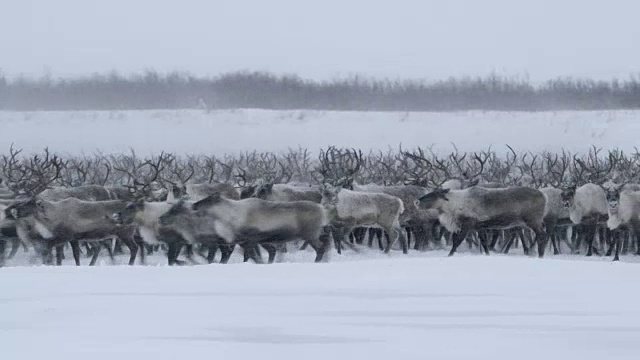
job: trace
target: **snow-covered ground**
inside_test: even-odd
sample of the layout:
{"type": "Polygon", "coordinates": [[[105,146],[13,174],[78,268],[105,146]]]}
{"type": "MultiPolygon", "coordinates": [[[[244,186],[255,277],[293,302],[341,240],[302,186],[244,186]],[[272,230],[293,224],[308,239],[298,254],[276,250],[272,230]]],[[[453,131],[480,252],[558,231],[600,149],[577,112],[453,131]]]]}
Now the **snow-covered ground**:
{"type": "Polygon", "coordinates": [[[397,148],[401,143],[406,147],[434,145],[436,149],[452,150],[452,141],[462,151],[486,149],[491,144],[496,151],[506,151],[505,142],[519,150],[557,150],[564,147],[573,151],[586,151],[592,144],[606,149],[617,147],[630,150],[637,144],[637,135],[640,131],[640,111],[490,112],[479,111],[459,112],[344,112],[303,110],[287,111],[253,110],[223,110],[207,113],[200,110],[145,111],[30,112],[0,112],[0,126],[4,133],[0,140],[0,149],[8,149],[11,143],[28,151],[39,151],[46,146],[55,151],[71,153],[92,152],[98,149],[106,153],[121,152],[133,148],[142,154],[152,152],[169,151],[181,154],[190,153],[222,154],[250,150],[278,151],[300,146],[315,151],[330,144],[364,149],[380,149],[397,148]]]}
{"type": "MultiPolygon", "coordinates": [[[[311,251],[286,254],[284,262],[270,265],[242,264],[235,253],[234,264],[179,267],[157,266],[117,266],[77,267],[16,266],[0,269],[0,345],[3,359],[184,359],[218,357],[226,359],[266,358],[271,359],[426,359],[612,359],[636,359],[640,350],[640,309],[637,305],[640,291],[636,285],[638,265],[630,255],[617,264],[606,258],[565,255],[540,259],[514,255],[484,256],[464,251],[449,259],[444,251],[412,252],[406,257],[397,250],[388,255],[366,249],[359,253],[331,254],[329,263],[313,264],[311,251]]],[[[161,256],[150,260],[151,264],[162,262],[161,256]]]]}

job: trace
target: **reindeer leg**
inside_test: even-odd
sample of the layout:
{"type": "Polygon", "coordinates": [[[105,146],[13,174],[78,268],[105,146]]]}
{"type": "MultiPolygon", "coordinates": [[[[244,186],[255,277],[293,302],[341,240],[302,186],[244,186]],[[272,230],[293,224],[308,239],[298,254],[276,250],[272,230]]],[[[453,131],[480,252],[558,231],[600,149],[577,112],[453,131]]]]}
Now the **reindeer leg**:
{"type": "Polygon", "coordinates": [[[478,235],[481,248],[485,255],[489,255],[489,250],[487,232],[479,232],[478,235]]]}
{"type": "Polygon", "coordinates": [[[605,254],[605,256],[611,256],[617,244],[617,240],[619,232],[619,230],[617,229],[611,232],[610,240],[608,243],[608,248],[605,254]]]}
{"type": "Polygon", "coordinates": [[[64,244],[59,244],[59,245],[55,247],[56,253],[56,264],[57,266],[61,266],[64,258],[64,244]]]}
{"type": "Polygon", "coordinates": [[[140,251],[140,263],[143,265],[147,264],[146,263],[146,245],[142,239],[137,235],[134,235],[134,240],[140,251]]]}
{"type": "Polygon", "coordinates": [[[91,248],[92,254],[93,252],[90,262],[89,266],[94,266],[96,262],[101,251],[102,245],[101,243],[97,243],[91,248]]]}
{"type": "Polygon", "coordinates": [[[265,244],[260,244],[267,250],[268,256],[268,263],[271,264],[274,262],[276,254],[276,247],[273,245],[275,244],[263,243],[265,244]]]}
{"type": "Polygon", "coordinates": [[[619,261],[619,256],[622,240],[621,232],[617,229],[611,232],[611,239],[612,241],[606,256],[611,256],[613,248],[615,248],[615,252],[613,261],[619,261]]]}
{"type": "Polygon", "coordinates": [[[587,244],[588,248],[586,256],[592,256],[593,254],[594,246],[593,241],[594,243],[595,233],[596,229],[594,225],[589,225],[585,227],[587,244]]]}
{"type": "Polygon", "coordinates": [[[554,255],[558,255],[561,253],[560,250],[559,242],[558,237],[555,231],[552,231],[549,236],[550,236],[550,240],[553,250],[554,255]]]}
{"type": "Polygon", "coordinates": [[[466,239],[469,232],[468,230],[460,230],[459,232],[453,233],[452,234],[452,248],[449,253],[448,256],[453,256],[457,249],[464,240],[466,239]]]}
{"type": "Polygon", "coordinates": [[[358,231],[354,233],[355,237],[356,244],[361,245],[362,245],[367,232],[367,228],[363,227],[362,227],[358,229],[358,231]]]}
{"type": "Polygon", "coordinates": [[[614,261],[619,261],[619,255],[621,246],[622,238],[622,234],[618,231],[617,230],[614,234],[615,250],[615,254],[613,260],[614,261]]]}
{"type": "Polygon", "coordinates": [[[220,246],[217,238],[212,238],[214,239],[211,239],[207,246],[207,260],[208,264],[210,264],[214,263],[216,253],[220,246]]]}
{"type": "Polygon", "coordinates": [[[132,237],[123,236],[122,239],[123,243],[128,247],[130,254],[128,265],[133,266],[135,263],[135,261],[137,254],[139,248],[134,238],[132,237]]]}
{"type": "Polygon", "coordinates": [[[13,259],[17,253],[21,245],[21,240],[18,238],[13,238],[12,241],[12,245],[11,250],[8,256],[8,259],[13,259]]]}
{"type": "Polygon", "coordinates": [[[119,254],[124,254],[124,252],[122,246],[122,242],[120,239],[116,239],[116,240],[114,248],[114,253],[119,254]]]}
{"type": "Polygon", "coordinates": [[[424,238],[423,234],[425,229],[421,226],[415,226],[413,227],[407,227],[407,245],[409,246],[410,241],[410,237],[414,239],[414,245],[413,249],[419,251],[423,249],[425,244],[424,243],[424,238]]]}
{"type": "Polygon", "coordinates": [[[0,239],[0,267],[3,267],[5,264],[5,256],[6,244],[6,240],[4,239],[0,239]]]}
{"type": "MultiPolygon", "coordinates": [[[[220,263],[223,264],[227,264],[234,250],[236,245],[234,244],[223,243],[219,245],[221,253],[221,258],[220,263]]],[[[215,254],[215,249],[213,253],[215,254]]]]}
{"type": "MultiPolygon", "coordinates": [[[[175,264],[182,266],[182,265],[186,265],[186,261],[180,260],[178,258],[182,249],[182,248],[187,247],[191,244],[187,244],[181,237],[179,241],[179,242],[176,243],[176,248],[175,261],[174,259],[175,264]]],[[[186,254],[187,259],[191,260],[189,256],[191,256],[190,255],[187,250],[187,256],[186,254]]]]}
{"type": "Polygon", "coordinates": [[[80,246],[78,240],[72,240],[68,242],[70,243],[72,250],[72,252],[76,266],[80,266],[80,246]]]}
{"type": "Polygon", "coordinates": [[[501,251],[504,254],[508,254],[509,251],[512,245],[515,240],[516,236],[515,234],[511,232],[507,232],[506,234],[508,235],[507,239],[505,242],[501,251]]]}
{"type": "Polygon", "coordinates": [[[175,264],[175,261],[177,257],[177,245],[173,242],[172,242],[168,244],[167,259],[168,257],[168,265],[171,266],[175,264]]]}
{"type": "Polygon", "coordinates": [[[408,238],[409,237],[405,236],[404,230],[400,227],[398,227],[396,231],[398,232],[398,235],[400,238],[401,243],[402,247],[403,254],[408,254],[409,243],[408,242],[408,238]]]}
{"type": "Polygon", "coordinates": [[[635,239],[636,246],[636,250],[635,255],[640,255],[640,235],[639,237],[640,232],[634,229],[633,229],[631,230],[630,231],[630,237],[631,239],[635,239]]]}
{"type": "Polygon", "coordinates": [[[587,231],[586,230],[585,225],[579,224],[578,227],[580,227],[576,230],[575,245],[574,249],[576,254],[579,254],[581,250],[582,242],[585,239],[587,231]]]}
{"type": "Polygon", "coordinates": [[[102,247],[103,246],[106,248],[107,252],[112,264],[114,264],[116,263],[115,258],[115,254],[112,248],[111,243],[114,240],[110,239],[108,239],[106,240],[101,242],[98,244],[102,247]]]}
{"type": "Polygon", "coordinates": [[[316,252],[316,256],[314,262],[318,263],[322,261],[325,253],[330,248],[331,244],[331,238],[334,228],[329,226],[325,226],[322,231],[321,235],[316,239],[311,240],[307,240],[308,244],[309,242],[316,252]]]}
{"type": "Polygon", "coordinates": [[[185,255],[187,258],[191,263],[192,264],[200,264],[195,260],[194,256],[196,252],[195,250],[194,252],[194,244],[185,244],[184,246],[186,250],[185,251],[185,255]]]}
{"type": "Polygon", "coordinates": [[[341,244],[343,239],[345,235],[345,228],[341,226],[340,227],[336,226],[335,225],[332,229],[332,234],[334,241],[334,245],[339,255],[340,254],[342,253],[342,248],[341,244]]]}
{"type": "MultiPolygon", "coordinates": [[[[547,246],[548,236],[546,232],[542,226],[535,224],[528,224],[534,232],[535,236],[534,243],[537,243],[538,249],[538,257],[543,258],[547,246]]],[[[527,228],[525,231],[529,231],[527,228]]],[[[532,245],[533,247],[533,242],[532,245]]]]}
{"type": "Polygon", "coordinates": [[[370,249],[373,245],[374,235],[375,233],[373,228],[369,228],[368,231],[368,242],[367,244],[370,249]]]}

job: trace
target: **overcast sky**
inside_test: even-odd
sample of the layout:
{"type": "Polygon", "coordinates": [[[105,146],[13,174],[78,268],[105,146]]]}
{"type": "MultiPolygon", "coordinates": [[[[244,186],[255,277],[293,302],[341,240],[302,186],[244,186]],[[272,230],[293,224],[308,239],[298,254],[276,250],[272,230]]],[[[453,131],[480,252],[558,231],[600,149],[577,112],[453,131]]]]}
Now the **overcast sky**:
{"type": "Polygon", "coordinates": [[[38,76],[49,70],[55,77],[104,72],[114,69],[126,73],[152,68],[161,71],[183,70],[200,75],[211,75],[243,69],[295,73],[308,78],[325,79],[357,73],[383,77],[405,77],[435,79],[464,75],[485,75],[493,71],[510,75],[529,75],[531,80],[538,81],[560,76],[574,76],[606,79],[640,73],[640,0],[523,0],[442,0],[438,1],[412,0],[379,1],[371,0],[219,0],[215,1],[197,0],[163,1],[159,0],[2,0],[0,26],[0,69],[9,76],[21,74],[38,76]]]}

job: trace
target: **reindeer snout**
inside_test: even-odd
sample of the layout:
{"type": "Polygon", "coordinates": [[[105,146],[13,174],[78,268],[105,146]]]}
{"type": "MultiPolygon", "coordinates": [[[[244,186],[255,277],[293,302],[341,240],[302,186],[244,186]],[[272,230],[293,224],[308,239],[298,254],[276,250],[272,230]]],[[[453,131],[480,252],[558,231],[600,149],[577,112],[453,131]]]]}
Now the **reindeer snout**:
{"type": "Polygon", "coordinates": [[[564,208],[569,208],[570,206],[570,202],[566,200],[562,201],[562,204],[564,208]]]}
{"type": "Polygon", "coordinates": [[[116,224],[117,225],[121,225],[123,224],[123,220],[121,214],[119,213],[115,213],[111,215],[112,219],[116,224]]]}
{"type": "Polygon", "coordinates": [[[10,210],[10,212],[13,218],[18,219],[19,217],[19,213],[18,209],[14,208],[10,210]]]}
{"type": "Polygon", "coordinates": [[[420,208],[420,202],[419,200],[415,200],[414,203],[414,205],[416,208],[420,208]]]}

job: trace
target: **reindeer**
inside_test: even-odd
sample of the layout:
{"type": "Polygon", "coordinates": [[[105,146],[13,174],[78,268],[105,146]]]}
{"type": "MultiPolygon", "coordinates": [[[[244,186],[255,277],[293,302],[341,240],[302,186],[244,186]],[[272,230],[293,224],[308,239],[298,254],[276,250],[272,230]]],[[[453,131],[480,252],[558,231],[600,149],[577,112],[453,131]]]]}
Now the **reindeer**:
{"type": "Polygon", "coordinates": [[[618,261],[622,241],[620,232],[619,230],[625,229],[630,231],[631,236],[636,239],[637,250],[636,255],[640,255],[640,191],[640,187],[636,184],[623,184],[617,185],[610,185],[606,190],[606,197],[608,205],[608,214],[607,227],[614,232],[615,242],[611,244],[606,256],[611,255],[615,243],[615,250],[614,261],[618,261]]]}
{"type": "MultiPolygon", "coordinates": [[[[169,265],[181,265],[185,263],[177,259],[182,245],[186,244],[193,245],[199,243],[205,243],[210,245],[210,249],[208,257],[209,263],[213,262],[213,258],[215,251],[210,250],[213,248],[217,249],[219,245],[216,241],[221,240],[214,234],[204,234],[209,236],[197,236],[197,239],[169,226],[163,226],[160,222],[161,216],[173,209],[175,206],[184,204],[185,200],[179,200],[173,203],[165,202],[148,202],[141,198],[138,200],[128,203],[125,208],[111,215],[114,223],[120,226],[131,225],[137,226],[139,233],[146,244],[155,245],[162,245],[166,244],[168,248],[167,256],[169,265]],[[214,242],[215,246],[211,246],[214,242]]],[[[231,255],[233,248],[232,246],[221,246],[222,254],[222,258],[221,263],[226,263],[231,255]]]]}
{"type": "Polygon", "coordinates": [[[385,249],[385,253],[388,253],[395,242],[400,238],[404,255],[408,253],[408,246],[407,239],[400,225],[400,216],[404,211],[404,206],[402,200],[394,196],[381,193],[363,193],[333,186],[328,184],[323,188],[322,197],[322,204],[328,211],[333,229],[334,238],[339,246],[341,241],[357,226],[379,226],[389,234],[391,238],[385,249]]]}
{"type": "Polygon", "coordinates": [[[421,249],[425,245],[426,239],[422,237],[432,233],[437,215],[418,209],[415,205],[415,201],[429,192],[427,188],[415,185],[382,186],[373,184],[361,185],[354,184],[354,191],[369,193],[373,193],[386,194],[398,198],[402,201],[404,210],[399,217],[399,221],[401,225],[413,229],[416,236],[415,250],[421,249]]]}
{"type": "MultiPolygon", "coordinates": [[[[314,170],[320,176],[315,178],[323,184],[321,204],[329,211],[333,236],[338,252],[341,253],[342,240],[352,232],[356,227],[371,226],[381,226],[392,238],[384,251],[388,252],[395,241],[400,237],[402,244],[403,252],[407,253],[407,240],[399,222],[399,216],[405,210],[401,200],[390,195],[374,193],[365,193],[353,191],[354,178],[364,164],[361,151],[331,147],[325,151],[321,151],[319,158],[320,165],[314,170]]],[[[350,244],[347,240],[346,244],[350,244]]]]}
{"type": "Polygon", "coordinates": [[[574,185],[562,189],[561,196],[563,205],[569,212],[569,217],[572,223],[579,226],[578,230],[581,234],[578,243],[578,247],[582,237],[585,237],[588,245],[587,256],[592,256],[594,248],[594,241],[598,223],[604,220],[608,217],[608,209],[606,195],[603,189],[600,186],[590,183],[577,187],[574,185]]]}
{"type": "MultiPolygon", "coordinates": [[[[438,189],[420,198],[416,204],[419,208],[436,210],[441,224],[453,234],[453,246],[448,256],[455,254],[456,249],[471,231],[486,228],[512,228],[518,226],[526,226],[535,232],[535,240],[538,244],[538,256],[543,257],[547,239],[547,235],[543,228],[543,221],[545,202],[545,198],[542,193],[534,189],[519,187],[503,189],[487,189],[479,187],[472,187],[462,190],[438,189]]],[[[480,242],[486,255],[490,252],[485,242],[480,242]]]]}
{"type": "MultiPolygon", "coordinates": [[[[111,214],[125,207],[126,203],[119,200],[107,201],[86,201],[70,198],[59,201],[50,201],[37,197],[24,202],[17,203],[7,208],[14,219],[23,219],[32,217],[35,231],[46,241],[49,249],[57,246],[68,241],[71,245],[76,266],[80,265],[78,241],[98,241],[115,236],[122,240],[129,248],[130,252],[129,265],[134,264],[138,248],[134,240],[135,226],[115,226],[111,220],[111,214]]],[[[94,265],[99,254],[99,247],[93,254],[90,265],[94,265]]],[[[58,257],[57,261],[59,265],[62,259],[58,257]]]]}
{"type": "MultiPolygon", "coordinates": [[[[327,214],[321,205],[306,201],[277,202],[251,198],[239,200],[228,199],[217,193],[188,206],[183,203],[176,204],[161,217],[161,225],[174,228],[186,238],[195,241],[201,235],[216,235],[223,239],[228,244],[247,244],[251,246],[265,242],[279,241],[284,242],[294,240],[299,238],[309,243],[316,252],[315,262],[320,262],[328,246],[328,221],[327,214]]],[[[271,263],[275,254],[269,256],[271,263]]]]}
{"type": "MultiPolygon", "coordinates": [[[[577,244],[578,249],[583,238],[587,240],[587,256],[592,256],[594,249],[594,242],[599,225],[607,221],[608,215],[608,209],[605,190],[596,183],[602,183],[615,167],[616,161],[611,155],[608,164],[602,164],[598,159],[599,150],[594,147],[594,151],[590,151],[586,160],[573,156],[573,171],[574,181],[587,182],[579,187],[575,184],[562,189],[561,197],[564,205],[569,211],[570,220],[576,227],[578,235],[577,244]]],[[[605,245],[607,238],[607,228],[603,227],[600,235],[601,245],[605,245]]]]}

